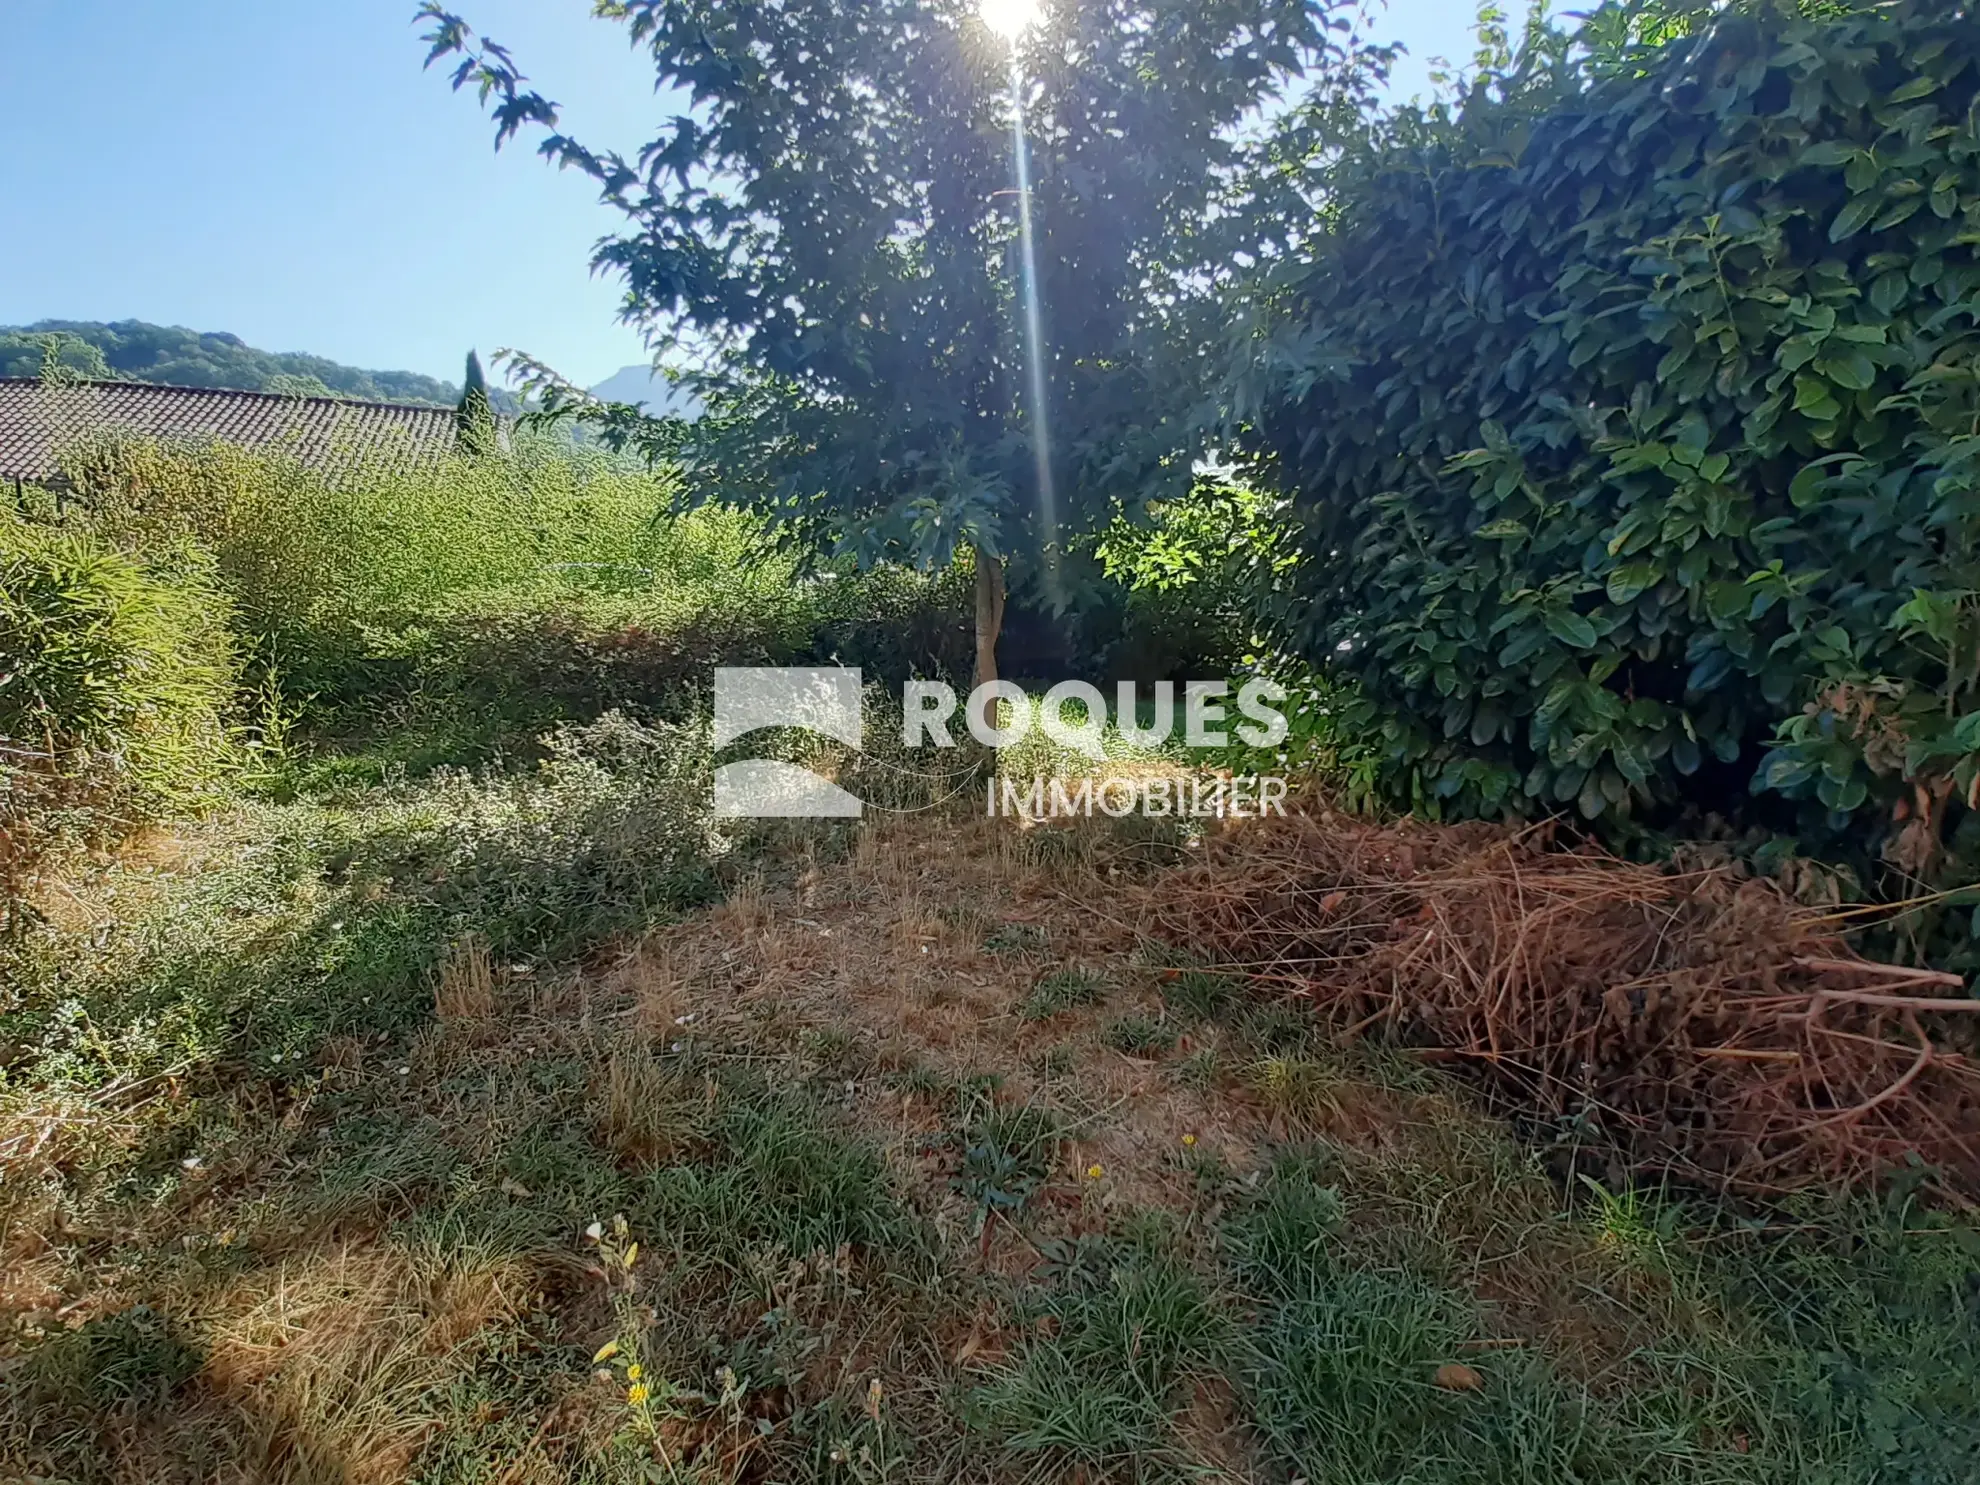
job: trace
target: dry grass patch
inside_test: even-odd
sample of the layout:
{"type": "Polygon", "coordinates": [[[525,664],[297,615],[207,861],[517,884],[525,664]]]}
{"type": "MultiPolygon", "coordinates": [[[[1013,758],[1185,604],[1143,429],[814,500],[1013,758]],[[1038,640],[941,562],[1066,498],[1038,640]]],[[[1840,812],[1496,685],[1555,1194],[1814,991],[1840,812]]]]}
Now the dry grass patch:
{"type": "Polygon", "coordinates": [[[487,945],[471,935],[456,944],[442,961],[435,986],[435,1014],[442,1027],[472,1036],[485,1034],[493,1021],[496,1005],[494,968],[487,945]]]}
{"type": "Polygon", "coordinates": [[[687,1088],[677,1068],[669,1066],[644,1049],[611,1052],[601,1077],[594,1077],[594,1099],[600,1108],[600,1140],[623,1159],[644,1167],[658,1166],[681,1154],[697,1137],[695,1111],[713,1100],[713,1086],[687,1088]]]}
{"type": "Polygon", "coordinates": [[[240,1461],[253,1477],[297,1482],[342,1479],[358,1485],[399,1481],[445,1409],[439,1393],[459,1368],[459,1354],[486,1331],[512,1321],[527,1306],[534,1280],[527,1267],[514,1257],[473,1250],[404,1252],[366,1246],[285,1262],[272,1273],[258,1274],[220,1297],[207,1332],[208,1355],[200,1380],[253,1422],[234,1435],[250,1451],[240,1461]]]}

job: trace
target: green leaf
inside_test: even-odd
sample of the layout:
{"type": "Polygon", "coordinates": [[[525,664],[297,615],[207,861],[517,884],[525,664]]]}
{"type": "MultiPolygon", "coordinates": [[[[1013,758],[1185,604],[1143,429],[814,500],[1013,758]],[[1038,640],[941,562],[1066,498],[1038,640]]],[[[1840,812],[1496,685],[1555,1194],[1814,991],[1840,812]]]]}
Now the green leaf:
{"type": "Polygon", "coordinates": [[[1662,571],[1653,564],[1645,562],[1627,564],[1612,571],[1606,583],[1606,593],[1611,603],[1624,604],[1631,602],[1662,579],[1662,571]]]}
{"type": "Polygon", "coordinates": [[[1573,647],[1584,649],[1592,647],[1596,643],[1598,636],[1596,629],[1589,619],[1571,610],[1552,610],[1547,613],[1545,622],[1549,631],[1558,640],[1573,647]]]}
{"type": "Polygon", "coordinates": [[[1856,234],[1871,220],[1880,203],[1866,194],[1851,199],[1839,212],[1831,224],[1828,234],[1829,242],[1840,242],[1856,234]]]}
{"type": "Polygon", "coordinates": [[[1829,386],[1820,376],[1804,373],[1795,377],[1795,395],[1793,405],[1796,410],[1805,412],[1826,405],[1834,405],[1829,386]]]}
{"type": "Polygon", "coordinates": [[[1909,196],[1894,205],[1877,219],[1873,225],[1875,230],[1884,231],[1902,223],[1918,212],[1928,199],[1921,194],[1909,196]]]}
{"type": "Polygon", "coordinates": [[[1824,482],[1829,476],[1829,470],[1823,462],[1817,462],[1803,467],[1790,481],[1789,490],[1790,499],[1797,508],[1806,508],[1816,503],[1821,497],[1824,482]]]}
{"type": "Polygon", "coordinates": [[[1577,809],[1584,819],[1593,820],[1599,817],[1605,810],[1607,801],[1604,791],[1600,788],[1596,777],[1592,775],[1584,784],[1577,798],[1577,809]]]}
{"type": "Polygon", "coordinates": [[[1817,362],[1817,369],[1835,384],[1851,390],[1864,390],[1871,386],[1875,377],[1875,366],[1864,353],[1857,351],[1841,357],[1827,357],[1817,362]]]}

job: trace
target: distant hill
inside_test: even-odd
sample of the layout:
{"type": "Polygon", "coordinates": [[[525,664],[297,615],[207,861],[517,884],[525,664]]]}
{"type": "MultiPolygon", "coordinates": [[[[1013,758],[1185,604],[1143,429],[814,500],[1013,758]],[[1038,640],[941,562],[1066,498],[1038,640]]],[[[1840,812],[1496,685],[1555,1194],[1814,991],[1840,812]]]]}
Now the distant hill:
{"type": "MultiPolygon", "coordinates": [[[[299,353],[274,353],[250,347],[234,334],[160,326],[133,320],[108,323],[47,320],[23,327],[0,327],[0,376],[35,376],[42,368],[42,349],[24,336],[59,332],[87,344],[101,354],[102,369],[114,378],[170,385],[336,396],[366,400],[453,405],[461,395],[458,385],[416,373],[357,369],[322,357],[299,353]]],[[[514,395],[505,389],[490,387],[491,400],[498,412],[513,413],[519,408],[514,395]]],[[[102,374],[77,348],[63,359],[81,372],[102,374]]]]}
{"type": "Polygon", "coordinates": [[[589,389],[592,396],[609,401],[636,404],[655,416],[694,416],[695,408],[694,399],[646,365],[631,365],[623,368],[605,381],[589,389]]]}

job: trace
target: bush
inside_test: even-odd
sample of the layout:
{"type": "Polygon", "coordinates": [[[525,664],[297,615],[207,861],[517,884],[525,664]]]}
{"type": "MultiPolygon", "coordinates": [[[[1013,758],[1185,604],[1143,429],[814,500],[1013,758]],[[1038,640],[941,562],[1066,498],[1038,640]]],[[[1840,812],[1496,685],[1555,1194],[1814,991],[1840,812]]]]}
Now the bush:
{"type": "Polygon", "coordinates": [[[1665,21],[1659,46],[1638,45],[1642,8],[1598,12],[1573,44],[1542,31],[1526,56],[1474,84],[1456,107],[1393,114],[1329,172],[1327,212],[1309,243],[1254,284],[1255,380],[1235,390],[1260,450],[1299,499],[1306,565],[1289,616],[1313,661],[1354,678],[1382,739],[1380,783],[1390,798],[1434,812],[1544,814],[1568,804],[1593,821],[1671,819],[1687,805],[1753,815],[1748,790],[1808,801],[1758,814],[1814,833],[1847,828],[1913,877],[1944,882],[1971,834],[1980,758],[1980,520],[1972,421],[1980,398],[1980,144],[1971,117],[1980,78],[1980,31],[1942,8],[1901,4],[1801,18],[1757,3],[1665,21]]]}
{"type": "Polygon", "coordinates": [[[391,449],[349,451],[329,474],[309,469],[283,454],[250,451],[222,442],[175,445],[103,433],[64,450],[63,467],[87,506],[91,528],[118,545],[145,550],[192,540],[212,553],[246,632],[265,642],[297,685],[336,688],[368,651],[368,636],[404,626],[455,594],[531,584],[583,592],[621,588],[650,581],[652,564],[679,547],[678,533],[654,520],[671,496],[670,481],[551,439],[518,436],[511,458],[450,458],[437,468],[408,467],[391,449]]]}
{"type": "Polygon", "coordinates": [[[497,984],[510,981],[517,963],[563,962],[710,898],[723,860],[745,841],[718,833],[711,821],[706,727],[647,727],[610,715],[590,725],[562,727],[546,741],[547,759],[529,772],[443,770],[426,779],[340,792],[333,801],[277,805],[248,801],[207,838],[230,848],[213,851],[201,869],[154,883],[155,891],[128,895],[115,933],[90,943],[52,926],[0,948],[0,1070],[17,1083],[89,1086],[112,1077],[222,1065],[285,1070],[335,1036],[398,1035],[434,1010],[434,979],[449,947],[471,942],[491,956],[497,984]]]}
{"type": "Polygon", "coordinates": [[[246,761],[241,738],[231,723],[238,666],[227,628],[228,607],[197,554],[181,549],[143,564],[90,537],[0,516],[0,903],[16,901],[37,861],[60,844],[101,834],[114,823],[198,810],[211,802],[246,761]]]}
{"type": "Polygon", "coordinates": [[[316,718],[339,730],[374,732],[379,713],[415,699],[426,712],[464,707],[524,738],[557,717],[590,717],[622,704],[679,714],[685,682],[704,692],[714,664],[852,663],[888,679],[965,669],[970,651],[964,574],[829,568],[807,576],[799,554],[773,546],[759,520],[719,506],[671,514],[675,481],[599,451],[519,431],[506,457],[454,458],[425,471],[396,468],[388,452],[351,453],[329,474],[225,444],[175,445],[99,435],[65,451],[65,467],[84,498],[90,529],[119,545],[143,551],[192,541],[213,553],[218,578],[233,596],[240,626],[294,696],[313,698],[316,718]]]}

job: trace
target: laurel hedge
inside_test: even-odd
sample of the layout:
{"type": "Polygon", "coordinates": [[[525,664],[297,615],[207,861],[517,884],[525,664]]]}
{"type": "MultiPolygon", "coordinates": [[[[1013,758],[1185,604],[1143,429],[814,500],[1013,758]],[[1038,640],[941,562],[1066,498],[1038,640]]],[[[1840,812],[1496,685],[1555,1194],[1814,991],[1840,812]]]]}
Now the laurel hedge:
{"type": "Polygon", "coordinates": [[[1960,7],[1895,4],[1810,18],[1740,4],[1653,31],[1641,9],[1598,13],[1579,42],[1472,89],[1455,107],[1395,113],[1330,167],[1313,236],[1249,285],[1233,404],[1251,454],[1301,513],[1306,564],[1284,622],[1305,653],[1358,683],[1390,798],[1444,815],[1556,812],[1627,826],[1675,819],[1687,805],[1794,817],[1816,829],[1847,829],[1916,877],[1941,877],[1952,854],[1972,860],[1980,737],[1980,104],[1980,19],[1960,7]]]}

